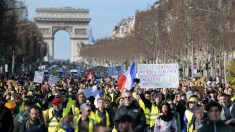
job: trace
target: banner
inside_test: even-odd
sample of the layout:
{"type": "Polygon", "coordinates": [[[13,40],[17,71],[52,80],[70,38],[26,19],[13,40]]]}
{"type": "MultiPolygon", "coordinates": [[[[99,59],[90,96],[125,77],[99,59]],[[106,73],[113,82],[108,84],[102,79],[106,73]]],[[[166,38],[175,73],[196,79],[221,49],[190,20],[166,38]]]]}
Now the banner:
{"type": "Polygon", "coordinates": [[[9,86],[11,85],[15,87],[16,86],[18,82],[13,80],[8,80],[7,83],[8,87],[9,86]]]}
{"type": "Polygon", "coordinates": [[[85,89],[83,93],[84,93],[85,97],[85,98],[89,98],[91,96],[97,97],[95,96],[99,95],[100,91],[98,89],[96,85],[91,88],[89,88],[85,89]]]}
{"type": "Polygon", "coordinates": [[[34,82],[41,83],[43,82],[44,74],[44,72],[36,71],[35,70],[34,78],[34,82]]]}
{"type": "Polygon", "coordinates": [[[115,75],[116,71],[116,67],[108,67],[108,76],[112,76],[115,75]]]}
{"type": "Polygon", "coordinates": [[[108,68],[108,76],[119,76],[123,74],[124,72],[124,67],[121,65],[117,65],[119,66],[109,67],[108,68]]]}
{"type": "Polygon", "coordinates": [[[178,64],[138,64],[137,69],[138,78],[140,79],[140,84],[139,84],[141,88],[177,88],[179,85],[179,68],[178,64]]]}
{"type": "Polygon", "coordinates": [[[58,81],[59,80],[57,76],[50,75],[49,78],[48,84],[49,83],[51,85],[56,84],[58,81]]]}

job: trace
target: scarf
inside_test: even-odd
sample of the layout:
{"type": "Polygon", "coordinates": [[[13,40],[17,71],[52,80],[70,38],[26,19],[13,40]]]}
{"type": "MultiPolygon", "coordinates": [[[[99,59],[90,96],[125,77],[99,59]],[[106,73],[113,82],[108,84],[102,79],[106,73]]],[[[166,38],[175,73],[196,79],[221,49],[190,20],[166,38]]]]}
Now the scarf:
{"type": "Polygon", "coordinates": [[[168,115],[161,115],[160,117],[163,121],[168,122],[172,120],[173,118],[173,114],[171,113],[166,114],[168,115]]]}

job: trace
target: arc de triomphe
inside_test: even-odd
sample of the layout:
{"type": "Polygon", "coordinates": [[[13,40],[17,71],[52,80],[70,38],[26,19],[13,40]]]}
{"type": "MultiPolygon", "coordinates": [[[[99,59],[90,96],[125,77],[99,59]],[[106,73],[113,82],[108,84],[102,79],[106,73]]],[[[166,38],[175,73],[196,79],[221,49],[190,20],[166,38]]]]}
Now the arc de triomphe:
{"type": "Polygon", "coordinates": [[[78,61],[82,58],[79,57],[81,44],[88,44],[88,28],[90,20],[89,15],[89,10],[85,9],[77,9],[69,7],[60,7],[58,8],[40,8],[36,9],[36,16],[34,19],[39,29],[43,35],[44,41],[47,45],[47,55],[44,60],[46,61],[50,61],[54,59],[54,36],[56,32],[60,30],[64,30],[68,32],[70,34],[71,44],[71,61],[74,62],[78,61]]]}

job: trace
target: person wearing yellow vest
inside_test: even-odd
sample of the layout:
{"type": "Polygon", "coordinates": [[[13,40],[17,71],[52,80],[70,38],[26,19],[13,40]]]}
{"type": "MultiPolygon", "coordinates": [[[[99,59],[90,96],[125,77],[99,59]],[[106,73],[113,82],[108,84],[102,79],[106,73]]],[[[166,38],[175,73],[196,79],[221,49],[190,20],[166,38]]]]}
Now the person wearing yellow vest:
{"type": "Polygon", "coordinates": [[[79,116],[80,112],[79,108],[81,104],[85,103],[85,97],[83,93],[81,92],[77,94],[76,98],[76,102],[73,106],[72,104],[71,111],[73,116],[79,116]]]}
{"type": "Polygon", "coordinates": [[[77,105],[72,105],[71,109],[73,117],[74,116],[79,116],[80,112],[79,108],[77,107],[75,106],[77,105]]]}
{"type": "Polygon", "coordinates": [[[95,117],[96,122],[100,123],[100,124],[104,125],[108,128],[109,128],[111,124],[110,121],[110,116],[107,110],[105,110],[105,99],[103,98],[98,98],[97,103],[98,101],[98,108],[95,112],[96,119],[95,117]]]}
{"type": "Polygon", "coordinates": [[[62,125],[59,129],[58,132],[74,132],[75,128],[74,130],[74,125],[73,121],[74,117],[72,115],[68,115],[64,117],[62,121],[62,125]]]}
{"type": "Polygon", "coordinates": [[[149,91],[145,91],[144,95],[142,94],[140,94],[140,100],[138,102],[140,106],[143,110],[145,114],[146,122],[146,123],[149,127],[150,123],[150,118],[151,108],[152,104],[150,100],[151,94],[149,91]]]}
{"type": "Polygon", "coordinates": [[[119,93],[114,90],[113,88],[109,88],[105,93],[105,99],[111,100],[109,101],[111,102],[115,102],[118,97],[119,93]]]}
{"type": "Polygon", "coordinates": [[[60,98],[54,98],[52,101],[52,108],[50,108],[44,111],[43,112],[44,124],[45,122],[46,127],[48,127],[48,132],[57,132],[61,125],[61,122],[64,115],[63,113],[62,102],[60,98]]]}
{"type": "Polygon", "coordinates": [[[91,107],[88,105],[84,103],[85,104],[83,104],[80,106],[81,114],[75,118],[74,119],[74,124],[75,132],[91,132],[93,131],[93,127],[96,123],[96,122],[90,115],[91,111],[91,107]]]}
{"type": "Polygon", "coordinates": [[[195,118],[195,113],[197,109],[197,105],[198,99],[197,101],[197,96],[194,95],[190,97],[188,101],[188,108],[185,112],[184,119],[185,128],[182,130],[185,132],[194,132],[196,131],[195,128],[196,130],[195,126],[196,116],[195,118]]]}
{"type": "Polygon", "coordinates": [[[154,102],[151,107],[150,120],[150,128],[153,129],[157,118],[160,116],[160,109],[159,111],[162,101],[162,95],[158,93],[156,93],[153,97],[154,102]]]}

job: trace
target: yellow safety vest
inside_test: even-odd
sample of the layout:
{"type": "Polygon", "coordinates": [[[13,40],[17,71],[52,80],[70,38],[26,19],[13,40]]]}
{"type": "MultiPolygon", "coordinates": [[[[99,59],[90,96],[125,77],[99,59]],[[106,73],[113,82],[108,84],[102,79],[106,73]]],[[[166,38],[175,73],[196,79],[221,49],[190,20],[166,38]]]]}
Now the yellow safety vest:
{"type": "Polygon", "coordinates": [[[137,95],[135,91],[134,93],[132,93],[133,98],[136,98],[137,95]]]}
{"type": "Polygon", "coordinates": [[[11,100],[11,96],[7,94],[3,95],[5,96],[5,98],[7,101],[11,100]]]}
{"type": "Polygon", "coordinates": [[[25,104],[24,106],[25,103],[24,102],[20,105],[19,110],[21,112],[25,110],[25,104]]]}
{"type": "Polygon", "coordinates": [[[231,96],[231,101],[234,102],[235,102],[235,94],[233,94],[232,98],[231,96]]]}
{"type": "Polygon", "coordinates": [[[58,131],[62,124],[61,123],[62,120],[65,115],[64,116],[64,112],[62,118],[58,119],[60,120],[55,119],[57,118],[53,116],[53,110],[51,107],[50,109],[43,111],[43,115],[44,121],[46,125],[48,128],[48,132],[58,132],[58,131]]]}
{"type": "Polygon", "coordinates": [[[42,106],[38,103],[36,103],[36,107],[37,105],[40,109],[41,107],[42,106]]]}
{"type": "Polygon", "coordinates": [[[91,111],[90,116],[89,114],[89,118],[90,118],[94,120],[95,120],[96,123],[100,123],[101,122],[101,118],[97,115],[96,114],[95,112],[91,111]]]}
{"type": "MultiPolygon", "coordinates": [[[[102,120],[103,119],[98,116],[98,110],[96,110],[96,112],[95,117],[94,117],[90,117],[94,119],[95,118],[96,122],[100,123],[102,120]]],[[[106,127],[109,128],[111,123],[110,122],[109,115],[107,111],[106,112],[106,127]]]]}
{"type": "Polygon", "coordinates": [[[187,120],[186,124],[187,122],[186,126],[187,124],[187,132],[194,132],[193,127],[194,129],[194,124],[189,124],[191,121],[193,117],[193,112],[192,112],[188,110],[185,111],[185,116],[187,120]]]}
{"type": "Polygon", "coordinates": [[[146,122],[147,125],[150,125],[150,109],[144,106],[146,105],[144,103],[141,99],[138,101],[140,106],[143,110],[145,114],[146,122]]]}
{"type": "Polygon", "coordinates": [[[73,116],[79,116],[80,112],[79,108],[78,108],[74,105],[73,104],[71,110],[72,108],[72,112],[73,116]]]}
{"type": "MultiPolygon", "coordinates": [[[[89,117],[89,122],[88,127],[89,131],[87,132],[92,132],[93,130],[93,125],[97,124],[96,123],[95,120],[89,117]]],[[[79,132],[79,126],[78,128],[79,125],[78,124],[81,118],[81,115],[80,115],[74,119],[75,121],[73,122],[75,122],[74,126],[75,124],[74,129],[75,127],[75,132],[79,132]]]]}
{"type": "Polygon", "coordinates": [[[116,128],[114,127],[111,132],[118,132],[116,128]]]}
{"type": "Polygon", "coordinates": [[[158,107],[156,105],[152,104],[150,116],[150,127],[154,127],[156,120],[160,115],[160,113],[158,107]]]}
{"type": "Polygon", "coordinates": [[[66,132],[66,130],[60,127],[58,131],[59,132],[66,132]]]}
{"type": "Polygon", "coordinates": [[[114,92],[111,96],[110,94],[111,98],[111,102],[112,102],[116,101],[114,99],[115,95],[114,92]]]}

